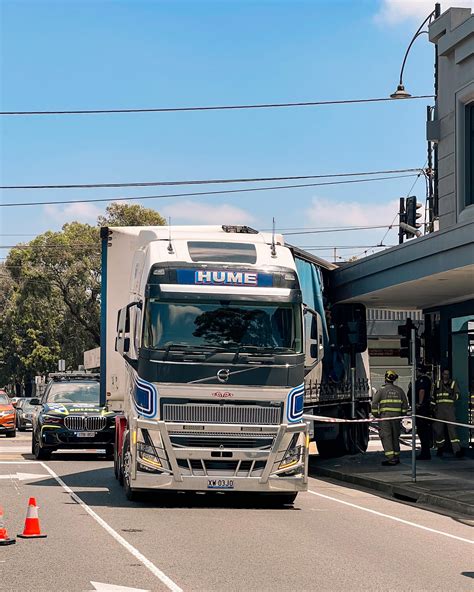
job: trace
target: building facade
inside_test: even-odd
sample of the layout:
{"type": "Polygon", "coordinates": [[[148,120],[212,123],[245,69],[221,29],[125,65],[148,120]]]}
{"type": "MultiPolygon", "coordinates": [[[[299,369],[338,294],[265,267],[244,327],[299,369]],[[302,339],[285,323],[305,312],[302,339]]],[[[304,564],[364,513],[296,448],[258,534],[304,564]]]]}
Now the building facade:
{"type": "MultiPolygon", "coordinates": [[[[460,385],[461,396],[456,409],[458,420],[464,423],[473,415],[474,389],[474,16],[470,9],[451,8],[432,22],[429,28],[429,39],[436,45],[437,59],[437,94],[432,119],[427,126],[427,139],[434,147],[435,184],[432,208],[433,223],[429,233],[332,271],[333,300],[341,302],[363,302],[370,308],[398,310],[416,309],[422,311],[424,319],[424,361],[431,366],[434,378],[438,378],[443,369],[449,369],[460,385]]],[[[462,445],[468,446],[469,434],[467,429],[460,429],[462,445]]]]}

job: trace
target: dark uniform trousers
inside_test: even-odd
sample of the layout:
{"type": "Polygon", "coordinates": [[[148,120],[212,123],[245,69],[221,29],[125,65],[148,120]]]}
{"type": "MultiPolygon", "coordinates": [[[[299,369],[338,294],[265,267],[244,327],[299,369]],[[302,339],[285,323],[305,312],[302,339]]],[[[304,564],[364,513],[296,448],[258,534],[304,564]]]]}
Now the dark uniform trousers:
{"type": "MultiPolygon", "coordinates": [[[[454,422],[456,421],[455,410],[455,403],[459,397],[459,392],[455,381],[453,380],[450,384],[446,385],[442,381],[438,381],[434,388],[432,400],[434,407],[433,418],[454,422]]],[[[457,435],[455,426],[434,421],[433,428],[435,444],[438,449],[442,449],[445,444],[445,431],[446,429],[454,453],[460,452],[460,441],[457,435]]]]}

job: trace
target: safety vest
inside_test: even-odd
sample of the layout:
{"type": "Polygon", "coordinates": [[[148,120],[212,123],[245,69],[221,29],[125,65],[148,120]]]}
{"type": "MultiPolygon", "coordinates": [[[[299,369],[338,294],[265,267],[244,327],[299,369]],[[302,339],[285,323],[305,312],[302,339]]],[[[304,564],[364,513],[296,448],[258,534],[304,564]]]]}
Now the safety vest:
{"type": "Polygon", "coordinates": [[[435,391],[434,397],[434,401],[436,405],[443,404],[453,404],[459,397],[455,390],[456,385],[455,380],[452,381],[450,386],[445,385],[442,381],[438,380],[435,391]]]}

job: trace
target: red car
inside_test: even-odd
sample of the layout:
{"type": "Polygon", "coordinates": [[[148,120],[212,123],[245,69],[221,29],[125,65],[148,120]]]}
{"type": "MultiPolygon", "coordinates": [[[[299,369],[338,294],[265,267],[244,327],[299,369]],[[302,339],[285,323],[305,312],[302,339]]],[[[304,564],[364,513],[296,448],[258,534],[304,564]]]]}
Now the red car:
{"type": "Polygon", "coordinates": [[[16,437],[16,411],[14,407],[11,403],[8,397],[5,393],[0,393],[0,434],[5,433],[6,437],[16,437]]]}

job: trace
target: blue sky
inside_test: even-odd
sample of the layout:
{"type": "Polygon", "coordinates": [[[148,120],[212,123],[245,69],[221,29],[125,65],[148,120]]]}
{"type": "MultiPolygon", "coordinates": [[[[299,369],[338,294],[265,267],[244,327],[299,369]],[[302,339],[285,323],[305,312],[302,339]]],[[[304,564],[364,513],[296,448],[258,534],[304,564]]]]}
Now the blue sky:
{"type": "MultiPolygon", "coordinates": [[[[388,96],[394,90],[406,45],[433,3],[398,0],[213,0],[116,0],[2,1],[2,110],[15,110],[181,106],[344,99],[388,96]]],[[[374,104],[248,111],[2,118],[2,185],[146,181],[298,175],[420,167],[426,159],[425,124],[427,100],[374,104]]],[[[390,223],[397,210],[398,198],[408,193],[413,180],[406,178],[382,182],[207,197],[142,201],[173,219],[173,223],[247,223],[260,228],[270,227],[273,215],[279,228],[390,223]]],[[[76,219],[92,223],[104,204],[1,209],[1,245],[30,239],[19,236],[59,229],[64,222],[76,219]]],[[[168,192],[151,188],[138,190],[126,189],[2,191],[1,200],[11,202],[149,195],[168,192]]],[[[412,49],[405,73],[405,83],[411,94],[432,94],[433,47],[423,35],[412,49]]],[[[291,237],[299,245],[370,245],[381,239],[380,231],[291,237]]],[[[414,191],[424,202],[424,184],[421,180],[414,191]]],[[[365,250],[356,248],[340,251],[345,256],[365,250]]],[[[330,257],[332,249],[317,253],[330,257]]],[[[395,243],[394,232],[387,240],[395,243]]]]}

